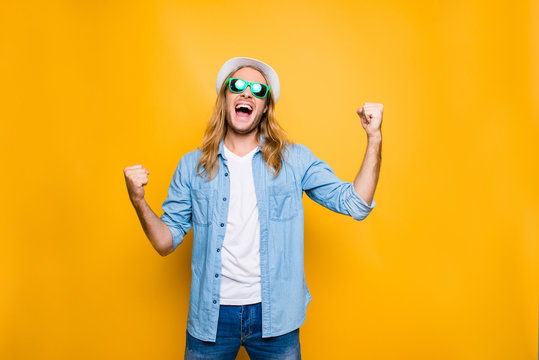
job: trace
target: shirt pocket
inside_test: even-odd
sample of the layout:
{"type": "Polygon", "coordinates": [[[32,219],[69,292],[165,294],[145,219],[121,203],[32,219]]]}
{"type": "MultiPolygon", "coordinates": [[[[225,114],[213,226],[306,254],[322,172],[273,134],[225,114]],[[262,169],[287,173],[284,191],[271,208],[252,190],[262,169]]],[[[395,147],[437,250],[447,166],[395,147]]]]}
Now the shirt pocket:
{"type": "Polygon", "coordinates": [[[274,185],[270,187],[270,218],[274,221],[286,221],[295,218],[298,214],[298,204],[297,197],[294,186],[274,185]]]}
{"type": "Polygon", "coordinates": [[[211,209],[211,203],[213,196],[214,191],[210,188],[197,188],[192,190],[192,208],[193,206],[192,219],[193,223],[199,225],[203,226],[207,226],[211,224],[212,213],[210,213],[211,209]]]}

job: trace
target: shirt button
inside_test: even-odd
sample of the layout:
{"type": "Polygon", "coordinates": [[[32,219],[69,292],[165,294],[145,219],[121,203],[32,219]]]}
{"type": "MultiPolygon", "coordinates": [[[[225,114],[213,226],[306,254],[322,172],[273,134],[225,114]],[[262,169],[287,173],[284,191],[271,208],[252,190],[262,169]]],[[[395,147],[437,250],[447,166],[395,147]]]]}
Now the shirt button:
{"type": "Polygon", "coordinates": [[[217,252],[220,252],[220,248],[217,248],[217,252]]]}
{"type": "Polygon", "coordinates": [[[223,201],[226,201],[228,199],[225,197],[223,197],[223,201]]]}
{"type": "Polygon", "coordinates": [[[219,276],[219,274],[215,274],[215,278],[218,278],[219,276]]]}
{"type": "Polygon", "coordinates": [[[220,223],[220,226],[223,227],[224,227],[224,223],[220,223]]]}
{"type": "Polygon", "coordinates": [[[215,300],[213,300],[213,304],[216,304],[218,302],[215,300]]]}
{"type": "Polygon", "coordinates": [[[224,177],[228,177],[228,173],[223,174],[226,176],[224,177]]]}

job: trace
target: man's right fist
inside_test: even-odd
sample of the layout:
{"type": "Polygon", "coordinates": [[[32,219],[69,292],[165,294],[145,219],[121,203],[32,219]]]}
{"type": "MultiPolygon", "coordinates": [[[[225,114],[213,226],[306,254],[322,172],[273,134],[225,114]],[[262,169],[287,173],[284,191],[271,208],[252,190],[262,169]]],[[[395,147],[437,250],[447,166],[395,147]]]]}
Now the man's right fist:
{"type": "Polygon", "coordinates": [[[130,198],[133,203],[139,201],[143,200],[145,192],[143,188],[148,182],[148,177],[149,171],[140,165],[127,166],[129,167],[124,168],[124,174],[128,191],[130,198]]]}

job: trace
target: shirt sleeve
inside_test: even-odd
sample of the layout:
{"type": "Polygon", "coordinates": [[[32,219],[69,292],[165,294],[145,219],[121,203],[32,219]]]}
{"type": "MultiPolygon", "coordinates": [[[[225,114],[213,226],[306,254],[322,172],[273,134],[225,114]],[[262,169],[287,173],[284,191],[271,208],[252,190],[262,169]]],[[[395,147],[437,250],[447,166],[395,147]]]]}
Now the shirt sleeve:
{"type": "Polygon", "coordinates": [[[303,165],[302,188],[311,199],[316,202],[335,212],[350,216],[359,221],[365,219],[376,205],[374,198],[369,206],[356,192],[352,183],[343,181],[337,177],[331,167],[325,162],[319,159],[306,147],[302,146],[303,149],[300,161],[303,165]]]}
{"type": "Polygon", "coordinates": [[[182,242],[184,237],[192,226],[192,210],[190,186],[190,171],[187,162],[186,155],[180,161],[173,175],[168,191],[168,195],[162,206],[163,213],[160,218],[169,228],[173,238],[173,250],[182,242]]]}

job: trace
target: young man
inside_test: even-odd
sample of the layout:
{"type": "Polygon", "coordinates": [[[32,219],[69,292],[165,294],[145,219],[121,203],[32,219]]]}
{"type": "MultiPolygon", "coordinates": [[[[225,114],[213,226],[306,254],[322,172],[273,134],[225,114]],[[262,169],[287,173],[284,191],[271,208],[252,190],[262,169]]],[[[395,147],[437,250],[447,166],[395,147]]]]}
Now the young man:
{"type": "Polygon", "coordinates": [[[306,284],[303,265],[303,190],[313,200],[336,212],[350,216],[359,221],[365,218],[375,206],[373,197],[378,179],[381,159],[381,126],[383,105],[369,102],[357,111],[367,136],[367,147],[362,166],[353,183],[341,181],[326,163],[320,160],[305,146],[288,142],[275,117],[274,109],[280,93],[278,74],[268,65],[252,58],[234,58],[227,61],[218,73],[216,87],[218,95],[215,110],[209,122],[200,148],[186,154],[181,158],[173,176],[160,219],[144,200],[144,187],[148,182],[148,171],[140,165],[125,167],[124,172],[129,195],[145,232],[155,249],[163,256],[169,255],[182,241],[185,234],[193,227],[192,278],[186,338],[185,359],[235,359],[240,346],[244,346],[252,359],[300,359],[299,328],[304,322],[311,297],[306,284]]]}

